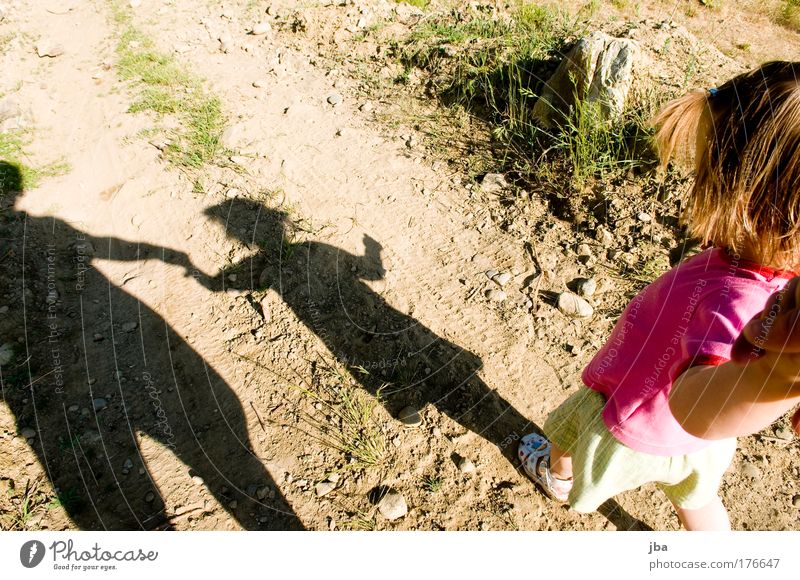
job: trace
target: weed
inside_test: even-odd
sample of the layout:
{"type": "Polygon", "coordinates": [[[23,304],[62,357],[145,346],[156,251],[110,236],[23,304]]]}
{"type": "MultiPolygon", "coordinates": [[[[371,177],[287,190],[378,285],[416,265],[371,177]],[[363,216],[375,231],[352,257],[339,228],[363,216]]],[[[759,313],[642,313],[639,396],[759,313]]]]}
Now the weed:
{"type": "Polygon", "coordinates": [[[23,159],[27,160],[27,156],[24,151],[24,147],[28,144],[28,135],[25,131],[17,130],[18,131],[0,132],[0,173],[0,196],[36,187],[42,178],[63,174],[69,171],[69,165],[65,162],[61,161],[38,167],[33,167],[23,162],[23,159]]]}
{"type": "Polygon", "coordinates": [[[314,389],[299,387],[300,392],[326,411],[327,416],[325,421],[309,415],[303,419],[316,432],[313,436],[327,446],[346,454],[351,459],[350,467],[355,469],[375,466],[381,463],[386,455],[386,446],[385,437],[380,427],[372,417],[373,411],[380,403],[380,389],[375,397],[371,397],[358,387],[350,372],[337,363],[328,363],[322,360],[322,380],[317,382],[314,389]]]}
{"type": "Polygon", "coordinates": [[[40,490],[40,480],[32,482],[28,479],[24,490],[18,490],[12,480],[8,480],[8,501],[12,508],[5,511],[0,517],[0,530],[15,531],[21,531],[30,529],[30,524],[33,517],[46,509],[49,503],[47,494],[40,490]]]}
{"type": "Polygon", "coordinates": [[[175,115],[181,126],[172,132],[168,146],[164,150],[168,160],[180,167],[195,169],[215,160],[221,151],[220,139],[225,125],[225,120],[219,99],[207,93],[201,81],[190,73],[171,56],[158,52],[150,39],[132,26],[130,16],[118,1],[111,0],[112,13],[121,32],[117,48],[118,59],[117,70],[121,79],[129,81],[139,91],[128,112],[150,111],[158,115],[175,115]]]}
{"type": "Polygon", "coordinates": [[[366,512],[360,510],[353,513],[347,521],[343,522],[342,527],[347,530],[372,531],[375,530],[376,524],[374,516],[372,516],[367,512],[366,512]]]}
{"type": "Polygon", "coordinates": [[[800,31],[800,0],[784,0],[780,12],[779,21],[784,25],[796,31],[800,31]]]}
{"type": "Polygon", "coordinates": [[[423,479],[422,484],[423,489],[429,493],[438,493],[441,489],[443,485],[443,480],[441,477],[433,476],[428,476],[423,479]]]}

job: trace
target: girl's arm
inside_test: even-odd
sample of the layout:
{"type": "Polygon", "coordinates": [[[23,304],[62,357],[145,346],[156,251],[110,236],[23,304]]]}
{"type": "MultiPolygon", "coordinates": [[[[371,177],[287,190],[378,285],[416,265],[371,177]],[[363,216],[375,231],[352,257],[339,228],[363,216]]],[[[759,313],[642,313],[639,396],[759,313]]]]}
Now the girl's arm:
{"type": "Polygon", "coordinates": [[[687,432],[701,438],[716,439],[751,434],[766,427],[800,401],[800,278],[794,278],[782,292],[772,294],[763,312],[747,325],[733,350],[733,360],[718,366],[701,366],[688,369],[673,384],[669,402],[673,415],[687,432]]]}

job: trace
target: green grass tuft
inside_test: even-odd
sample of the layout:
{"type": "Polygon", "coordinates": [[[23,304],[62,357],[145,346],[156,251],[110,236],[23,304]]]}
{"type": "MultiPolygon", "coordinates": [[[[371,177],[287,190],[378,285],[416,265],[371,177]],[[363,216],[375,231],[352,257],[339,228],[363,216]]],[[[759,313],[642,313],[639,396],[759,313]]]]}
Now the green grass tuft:
{"type": "Polygon", "coordinates": [[[117,68],[120,78],[129,82],[138,92],[128,111],[133,113],[149,111],[158,115],[170,115],[177,118],[180,125],[169,134],[169,144],[164,153],[168,160],[180,167],[196,169],[216,160],[221,151],[220,140],[226,122],[219,99],[206,91],[201,80],[190,73],[171,56],[158,52],[150,39],[133,27],[130,16],[118,1],[111,2],[114,20],[122,31],[117,48],[118,59],[117,68]]]}
{"type": "Polygon", "coordinates": [[[0,132],[0,196],[17,193],[37,186],[43,178],[60,175],[69,171],[70,167],[66,162],[60,161],[37,167],[32,166],[26,163],[27,159],[24,148],[28,143],[28,135],[26,131],[16,130],[18,131],[0,132]]]}

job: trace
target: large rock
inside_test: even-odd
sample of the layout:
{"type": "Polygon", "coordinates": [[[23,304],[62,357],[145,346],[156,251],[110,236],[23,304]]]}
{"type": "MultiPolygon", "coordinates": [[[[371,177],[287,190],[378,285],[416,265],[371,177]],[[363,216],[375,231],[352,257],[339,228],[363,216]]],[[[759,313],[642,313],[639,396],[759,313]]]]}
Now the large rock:
{"type": "Polygon", "coordinates": [[[577,102],[577,98],[591,104],[596,103],[604,117],[615,120],[622,114],[632,82],[633,64],[639,50],[637,43],[629,39],[615,38],[601,32],[595,32],[579,40],[563,60],[554,74],[546,83],[533,109],[533,117],[542,127],[551,128],[560,125],[577,102]]]}

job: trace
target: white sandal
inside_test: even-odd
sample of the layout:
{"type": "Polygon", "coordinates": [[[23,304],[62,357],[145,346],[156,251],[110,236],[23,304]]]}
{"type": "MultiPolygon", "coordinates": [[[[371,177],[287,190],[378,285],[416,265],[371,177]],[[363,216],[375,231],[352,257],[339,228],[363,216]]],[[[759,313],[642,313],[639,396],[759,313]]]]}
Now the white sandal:
{"type": "Polygon", "coordinates": [[[535,433],[523,436],[519,444],[518,453],[524,471],[535,483],[539,485],[548,497],[559,502],[566,502],[572,487],[572,480],[564,480],[554,477],[550,471],[550,461],[551,443],[544,437],[535,433]]]}

